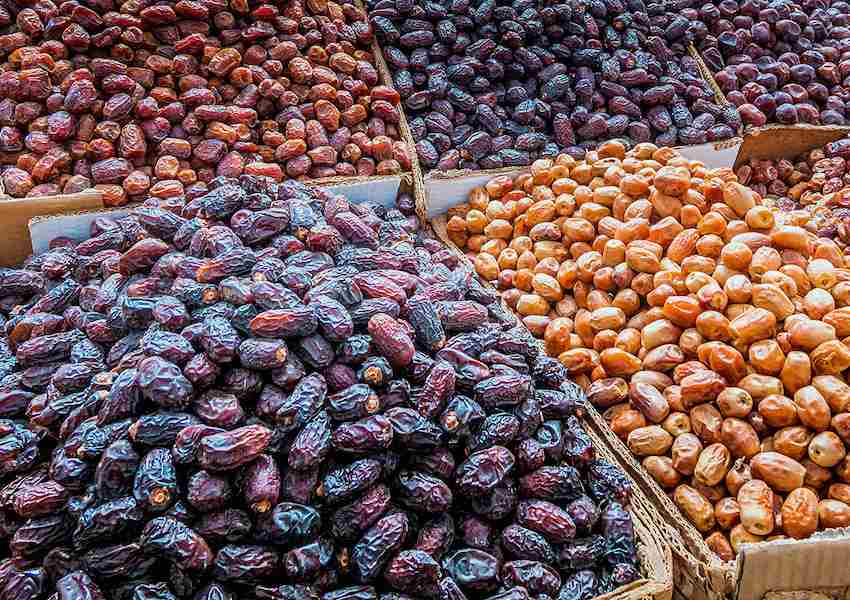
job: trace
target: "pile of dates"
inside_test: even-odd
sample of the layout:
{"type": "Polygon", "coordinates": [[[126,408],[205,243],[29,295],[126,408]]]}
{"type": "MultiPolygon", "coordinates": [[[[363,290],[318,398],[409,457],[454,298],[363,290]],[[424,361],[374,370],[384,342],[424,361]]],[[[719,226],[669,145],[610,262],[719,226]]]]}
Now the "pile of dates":
{"type": "Polygon", "coordinates": [[[745,124],[759,126],[769,123],[843,125],[847,123],[850,92],[846,81],[850,70],[850,4],[844,1],[802,0],[798,2],[761,0],[687,0],[677,14],[690,23],[686,37],[694,42],[728,100],[736,105],[745,124]]]}
{"type": "MultiPolygon", "coordinates": [[[[819,531],[850,526],[850,273],[850,257],[838,243],[808,229],[810,218],[806,211],[777,210],[737,179],[751,177],[747,167],[710,169],[669,149],[643,143],[628,151],[618,141],[608,141],[580,162],[567,155],[537,161],[526,174],[497,176],[469,193],[468,202],[451,209],[446,231],[474,258],[478,274],[500,287],[503,300],[520,315],[530,332],[543,339],[549,356],[557,356],[608,424],[719,557],[731,562],[743,544],[810,537],[819,531]]],[[[831,153],[847,147],[843,140],[829,146],[831,153]]]]}
{"type": "Polygon", "coordinates": [[[0,162],[6,166],[0,173],[7,194],[18,197],[77,192],[94,186],[102,190],[109,206],[147,197],[172,198],[207,183],[216,176],[237,177],[243,173],[283,178],[314,178],[398,173],[410,169],[409,147],[401,140],[398,94],[381,83],[372,52],[373,33],[364,11],[349,0],[339,2],[295,0],[284,5],[248,0],[184,0],[174,3],[50,0],[35,2],[16,0],[0,6],[0,27],[9,32],[0,36],[0,162]]]}
{"type": "Polygon", "coordinates": [[[296,182],[244,175],[210,182],[210,191],[174,212],[161,208],[155,197],[123,218],[97,218],[86,241],[56,240],[50,252],[31,258],[21,269],[0,270],[0,288],[9,350],[0,367],[0,598],[258,600],[567,600],[593,598],[639,578],[628,479],[614,466],[599,459],[578,420],[585,398],[559,362],[539,354],[537,345],[453,253],[419,230],[410,196],[402,195],[397,208],[351,204],[341,196],[296,182]]]}
{"type": "Polygon", "coordinates": [[[664,28],[655,24],[642,0],[559,1],[542,6],[526,0],[484,2],[479,5],[463,0],[440,3],[405,0],[371,0],[369,15],[408,115],[420,162],[427,169],[484,169],[528,165],[540,157],[553,157],[563,150],[578,158],[605,139],[618,138],[669,145],[689,145],[733,137],[741,124],[733,107],[722,109],[682,43],[669,47],[664,28]]]}
{"type": "Polygon", "coordinates": [[[810,151],[792,160],[752,159],[736,169],[737,178],[765,198],[765,203],[779,211],[805,211],[809,217],[803,225],[819,237],[833,239],[843,247],[850,241],[848,222],[850,215],[850,171],[847,164],[850,159],[850,139],[841,139],[810,151]]]}

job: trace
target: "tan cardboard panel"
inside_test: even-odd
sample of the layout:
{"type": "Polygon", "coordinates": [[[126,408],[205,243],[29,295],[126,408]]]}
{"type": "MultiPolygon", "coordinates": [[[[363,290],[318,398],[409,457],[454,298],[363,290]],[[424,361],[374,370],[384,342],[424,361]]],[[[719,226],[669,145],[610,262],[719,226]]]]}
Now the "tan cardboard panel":
{"type": "Polygon", "coordinates": [[[738,577],[737,598],[741,600],[760,599],[769,591],[781,591],[812,590],[823,588],[850,586],[850,570],[847,565],[850,554],[850,540],[844,531],[842,537],[813,538],[799,541],[785,540],[768,543],[744,545],[738,557],[738,577]]]}
{"type": "Polygon", "coordinates": [[[95,190],[90,190],[79,193],[35,198],[9,199],[0,201],[0,266],[17,266],[32,253],[28,224],[31,219],[38,216],[90,209],[103,208],[101,193],[95,190]]]}
{"type": "Polygon", "coordinates": [[[844,126],[818,126],[801,124],[799,125],[774,125],[748,130],[745,134],[735,164],[736,168],[752,159],[778,159],[782,158],[793,159],[810,150],[821,147],[829,143],[850,135],[850,127],[844,126]]]}

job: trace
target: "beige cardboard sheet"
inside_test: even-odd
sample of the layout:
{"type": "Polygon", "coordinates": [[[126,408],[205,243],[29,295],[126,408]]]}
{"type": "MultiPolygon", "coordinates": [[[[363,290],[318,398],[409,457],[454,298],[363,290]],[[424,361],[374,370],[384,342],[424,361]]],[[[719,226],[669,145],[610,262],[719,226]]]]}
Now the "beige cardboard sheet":
{"type": "MultiPolygon", "coordinates": [[[[737,581],[736,600],[761,600],[766,592],[850,587],[850,531],[832,531],[804,541],[789,540],[745,546],[735,562],[727,563],[721,571],[737,581]]],[[[763,156],[770,148],[774,152],[783,147],[797,154],[848,135],[850,128],[813,128],[809,126],[777,127],[746,133],[744,137],[718,144],[709,144],[686,148],[676,148],[684,155],[703,162],[711,168],[732,167],[742,154],[763,156]]],[[[424,177],[427,218],[436,226],[445,222],[444,214],[452,207],[465,202],[470,191],[499,175],[516,175],[524,170],[517,168],[496,170],[488,172],[461,172],[450,174],[432,174],[424,177]]],[[[655,488],[663,497],[663,491],[636,465],[643,484],[655,488]]],[[[728,598],[727,593],[716,591],[713,586],[710,598],[728,598]]],[[[702,542],[701,536],[688,524],[704,548],[706,555],[714,556],[702,542]]],[[[680,515],[679,510],[671,503],[665,509],[680,515]]],[[[716,588],[731,591],[731,585],[719,584],[716,588]]],[[[631,456],[623,445],[623,451],[631,456]]]]}
{"type": "Polygon", "coordinates": [[[822,588],[850,586],[850,539],[846,530],[834,530],[806,540],[785,540],[762,544],[745,545],[738,557],[737,564],[738,581],[737,596],[738,600],[760,600],[766,592],[812,590],[822,588]]]}
{"type": "Polygon", "coordinates": [[[697,160],[702,162],[709,168],[719,168],[732,167],[735,162],[738,153],[743,141],[740,137],[730,139],[720,142],[703,144],[691,146],[685,146],[676,148],[682,155],[691,160],[697,160]]]}
{"type": "Polygon", "coordinates": [[[387,207],[392,207],[398,195],[402,176],[387,176],[383,177],[361,178],[357,181],[324,186],[343,195],[350,201],[354,203],[360,203],[372,201],[387,207]]]}

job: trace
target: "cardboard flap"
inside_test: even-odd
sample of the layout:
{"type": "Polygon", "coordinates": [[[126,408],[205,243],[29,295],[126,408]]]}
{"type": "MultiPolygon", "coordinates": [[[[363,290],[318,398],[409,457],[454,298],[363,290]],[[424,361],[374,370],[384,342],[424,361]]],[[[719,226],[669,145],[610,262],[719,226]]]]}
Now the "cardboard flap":
{"type": "Polygon", "coordinates": [[[751,159],[777,159],[782,158],[793,159],[806,152],[823,146],[829,143],[850,135],[850,127],[844,126],[818,126],[803,124],[796,125],[773,125],[752,129],[746,132],[735,162],[735,168],[746,163],[751,159]]]}
{"type": "Polygon", "coordinates": [[[850,554],[850,538],[845,530],[836,530],[804,540],[781,540],[765,543],[743,545],[738,557],[738,584],[737,597],[743,600],[760,600],[767,591],[810,590],[831,587],[841,587],[850,585],[850,570],[847,565],[850,554]]]}
{"type": "Polygon", "coordinates": [[[88,190],[80,193],[52,196],[4,200],[0,202],[0,229],[3,233],[0,237],[0,266],[17,266],[32,253],[28,223],[34,217],[90,209],[103,208],[101,192],[94,190],[88,190]]]}
{"type": "Polygon", "coordinates": [[[430,220],[444,213],[449,209],[465,202],[471,190],[484,185],[490,180],[500,174],[509,174],[513,176],[528,170],[520,168],[504,169],[497,172],[491,171],[484,171],[454,178],[434,177],[426,177],[425,182],[427,205],[426,218],[430,220]]]}
{"type": "Polygon", "coordinates": [[[384,177],[377,177],[365,178],[347,183],[332,184],[323,186],[345,196],[350,201],[357,204],[369,201],[378,203],[388,208],[393,206],[398,195],[402,180],[402,176],[388,176],[384,177]]]}
{"type": "Polygon", "coordinates": [[[691,146],[684,146],[676,147],[676,150],[683,156],[691,160],[696,160],[704,163],[707,167],[712,169],[721,168],[731,168],[735,162],[740,148],[743,141],[742,138],[737,137],[717,142],[708,143],[691,146]]]}
{"type": "Polygon", "coordinates": [[[29,231],[32,244],[32,254],[40,254],[48,250],[50,242],[58,237],[66,237],[76,240],[83,240],[90,236],[92,223],[99,217],[107,217],[115,219],[122,217],[130,213],[134,205],[129,205],[118,209],[104,210],[96,210],[59,215],[38,217],[29,220],[29,231]]]}

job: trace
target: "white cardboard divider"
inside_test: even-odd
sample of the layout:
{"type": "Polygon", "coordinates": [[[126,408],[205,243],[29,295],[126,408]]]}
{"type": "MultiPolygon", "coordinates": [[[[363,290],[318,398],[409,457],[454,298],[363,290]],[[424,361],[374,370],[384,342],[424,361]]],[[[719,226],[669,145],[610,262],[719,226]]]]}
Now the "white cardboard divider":
{"type": "Polygon", "coordinates": [[[357,204],[369,201],[376,202],[388,208],[393,206],[397,197],[402,180],[402,176],[388,176],[384,177],[373,177],[367,180],[323,186],[345,196],[351,202],[357,204]]]}
{"type": "Polygon", "coordinates": [[[129,214],[131,209],[123,207],[119,209],[90,211],[52,217],[31,219],[29,223],[29,228],[34,254],[40,254],[48,250],[50,242],[59,237],[65,237],[81,241],[91,236],[90,229],[92,223],[99,217],[119,218],[129,214]]]}
{"type": "Polygon", "coordinates": [[[498,175],[505,174],[513,176],[523,171],[519,168],[513,171],[487,172],[470,172],[454,177],[447,178],[441,177],[425,177],[425,193],[427,200],[426,218],[430,220],[444,213],[449,209],[465,202],[470,191],[475,188],[486,184],[489,180],[498,175]]]}
{"type": "MultiPolygon", "coordinates": [[[[488,171],[462,171],[436,175],[432,174],[425,176],[426,218],[430,220],[444,213],[450,208],[464,202],[472,188],[482,186],[495,177],[502,175],[515,176],[520,173],[527,171],[528,167],[519,167],[512,170],[507,168],[488,171]]],[[[701,161],[709,168],[731,168],[734,164],[743,140],[739,137],[728,140],[692,146],[677,147],[676,150],[688,159],[701,161]]]]}
{"type": "Polygon", "coordinates": [[[735,163],[740,147],[743,142],[743,138],[738,137],[720,142],[701,144],[700,145],[676,147],[676,150],[683,156],[691,160],[697,160],[702,162],[709,168],[731,168],[735,163]]]}
{"type": "MultiPolygon", "coordinates": [[[[84,212],[31,219],[28,224],[34,253],[39,254],[48,250],[50,242],[59,237],[66,237],[81,241],[89,237],[91,224],[100,217],[120,218],[130,213],[133,207],[122,207],[117,209],[84,212]]],[[[393,207],[398,194],[402,180],[401,176],[373,177],[367,180],[340,183],[323,187],[345,196],[352,203],[376,202],[386,207],[393,207]]]]}

